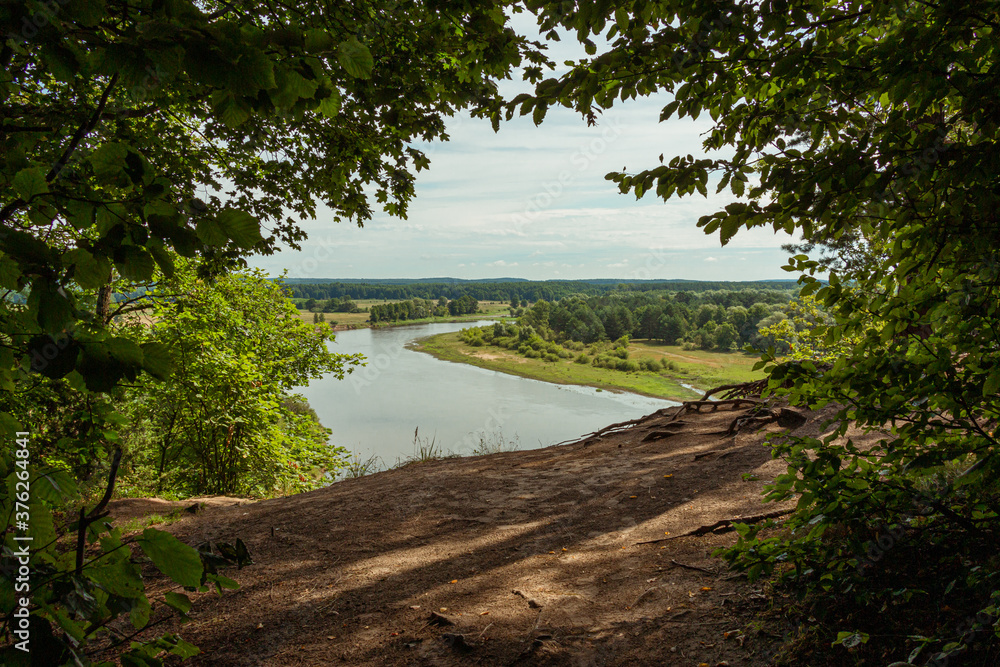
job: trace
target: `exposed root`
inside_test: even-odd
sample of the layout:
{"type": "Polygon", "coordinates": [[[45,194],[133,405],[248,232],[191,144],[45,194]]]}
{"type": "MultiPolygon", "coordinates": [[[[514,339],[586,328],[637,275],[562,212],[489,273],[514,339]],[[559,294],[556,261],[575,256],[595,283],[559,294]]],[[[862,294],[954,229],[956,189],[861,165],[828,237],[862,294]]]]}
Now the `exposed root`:
{"type": "Polygon", "coordinates": [[[797,428],[806,422],[807,418],[799,412],[785,408],[776,409],[757,409],[735,418],[725,432],[726,435],[735,435],[745,428],[752,427],[756,430],[769,423],[775,423],[784,428],[797,428]]]}
{"type": "Polygon", "coordinates": [[[768,379],[766,378],[756,381],[736,384],[722,385],[709,390],[704,395],[701,400],[705,401],[715,394],[721,394],[722,399],[746,398],[753,397],[760,397],[762,393],[767,387],[768,379]]]}
{"type": "Polygon", "coordinates": [[[762,520],[781,517],[793,513],[793,509],[780,510],[758,515],[747,517],[740,517],[729,519],[724,519],[708,525],[704,525],[681,534],[675,535],[669,537],[637,542],[636,545],[657,543],[690,536],[699,536],[718,531],[721,529],[731,529],[735,523],[754,523],[762,520]]]}

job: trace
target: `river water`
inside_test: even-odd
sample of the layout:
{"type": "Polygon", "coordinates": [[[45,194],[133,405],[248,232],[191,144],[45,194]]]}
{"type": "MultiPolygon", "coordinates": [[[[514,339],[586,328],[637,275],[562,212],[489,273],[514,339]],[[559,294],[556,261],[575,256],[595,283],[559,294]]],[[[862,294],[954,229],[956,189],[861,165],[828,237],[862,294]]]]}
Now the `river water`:
{"type": "Polygon", "coordinates": [[[585,435],[610,424],[638,417],[677,403],[628,393],[617,393],[579,386],[553,384],[446,361],[407,348],[407,344],[419,338],[490,322],[429,324],[378,329],[362,329],[340,332],[329,348],[336,353],[364,353],[368,364],[340,380],[328,375],[299,390],[316,411],[322,423],[334,431],[330,443],[347,448],[363,460],[375,455],[388,467],[415,454],[415,429],[421,442],[432,444],[442,454],[474,455],[482,440],[495,444],[502,442],[509,448],[534,449],[585,435]]]}

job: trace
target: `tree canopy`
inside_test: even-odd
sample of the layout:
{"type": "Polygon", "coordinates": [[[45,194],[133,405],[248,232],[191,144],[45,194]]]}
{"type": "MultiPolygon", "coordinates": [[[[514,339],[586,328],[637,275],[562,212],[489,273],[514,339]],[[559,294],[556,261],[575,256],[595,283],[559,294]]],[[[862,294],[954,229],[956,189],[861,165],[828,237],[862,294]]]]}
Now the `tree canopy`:
{"type": "MultiPolygon", "coordinates": [[[[995,92],[1000,86],[997,1],[943,2],[778,1],[529,3],[544,29],[573,31],[589,53],[560,77],[540,81],[534,92],[488,110],[496,123],[519,112],[541,122],[552,104],[573,107],[592,123],[600,121],[600,111],[638,96],[666,93],[660,118],[711,116],[702,156],[668,156],[659,166],[607,174],[623,193],[667,198],[728,189],[737,200],[697,223],[724,244],[745,229],[765,226],[801,235],[805,243],[843,253],[839,262],[796,254],[786,268],[802,273],[803,294],[813,294],[831,318],[815,326],[811,337],[838,353],[828,365],[808,358],[780,362],[768,354],[771,390],[808,407],[836,406],[836,418],[822,438],[791,437],[773,444],[790,468],[771,485],[770,498],[800,500],[783,536],[765,538],[749,528],[726,557],[755,576],[780,571],[808,590],[860,603],[838,642],[854,649],[869,641],[863,624],[885,622],[858,609],[898,609],[892,619],[906,625],[918,604],[950,605],[978,620],[959,632],[945,615],[933,615],[909,641],[912,662],[925,648],[936,664],[969,649],[979,629],[995,631],[1000,588],[1000,570],[994,560],[1000,496],[995,430],[1000,414],[1000,269],[994,247],[1000,235],[1000,120],[995,92]],[[887,430],[875,448],[861,450],[847,435],[849,424],[887,430]],[[898,530],[894,557],[881,559],[887,529],[898,530]],[[599,37],[609,46],[598,54],[599,37]]],[[[908,657],[898,641],[870,636],[873,655],[908,657]]]]}
{"type": "MultiPolygon", "coordinates": [[[[3,640],[13,639],[19,609],[29,610],[36,664],[89,664],[86,644],[124,614],[138,630],[147,624],[151,608],[129,546],[134,543],[166,574],[190,590],[232,585],[215,568],[228,561],[209,547],[202,554],[155,528],[125,540],[101,521],[120,466],[136,459],[124,451],[129,392],[146,386],[146,398],[156,397],[154,379],[164,382],[163,400],[145,415],[169,435],[171,401],[203,400],[205,425],[215,432],[162,443],[168,459],[179,447],[185,466],[214,446],[230,464],[207,471],[200,488],[250,490],[286,480],[292,488],[312,485],[274,464],[320,467],[331,458],[304,407],[284,402],[281,392],[319,367],[343,369],[338,358],[293,359],[295,367],[269,368],[233,341],[242,326],[264,326],[268,317],[294,318],[262,284],[255,293],[271,311],[254,313],[231,282],[211,278],[242,265],[247,255],[296,246],[305,236],[298,223],[326,205],[338,220],[365,223],[378,205],[390,215],[405,217],[416,173],[430,165],[420,143],[446,139],[445,118],[499,100],[496,84],[517,65],[544,61],[537,47],[509,29],[505,3],[359,2],[256,4],[185,0],[32,0],[0,3],[0,341],[0,431],[5,443],[26,442],[24,448],[0,447],[0,510],[6,518],[5,559],[17,548],[18,529],[34,539],[29,561],[36,581],[26,598],[16,596],[9,570],[0,580],[3,640]],[[160,326],[148,335],[122,318],[160,302],[160,326]],[[15,483],[31,484],[29,514],[18,509],[15,483]],[[251,453],[257,477],[235,479],[251,453]],[[93,562],[83,558],[96,543],[106,553],[93,562]],[[185,275],[188,259],[205,283],[185,275]],[[231,337],[209,352],[221,331],[231,337]],[[228,311],[219,300],[239,301],[228,311]]],[[[184,657],[198,651],[174,635],[126,648],[129,664],[155,664],[163,651],[184,657]]],[[[160,603],[186,613],[191,603],[180,593],[169,593],[160,603]]],[[[11,665],[28,660],[28,653],[9,645],[0,661],[11,665]]],[[[260,352],[286,353],[288,344],[272,337],[260,352]]],[[[299,338],[302,353],[316,352],[324,340],[299,338]]]]}

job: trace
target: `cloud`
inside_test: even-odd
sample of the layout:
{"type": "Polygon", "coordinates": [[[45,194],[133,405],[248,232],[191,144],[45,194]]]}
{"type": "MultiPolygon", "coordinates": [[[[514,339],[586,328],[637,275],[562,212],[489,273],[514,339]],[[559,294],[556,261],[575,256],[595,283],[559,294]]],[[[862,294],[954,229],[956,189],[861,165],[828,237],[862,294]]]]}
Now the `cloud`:
{"type": "Polygon", "coordinates": [[[718,258],[711,256],[704,258],[705,263],[706,262],[714,262],[718,261],[718,258]]]}

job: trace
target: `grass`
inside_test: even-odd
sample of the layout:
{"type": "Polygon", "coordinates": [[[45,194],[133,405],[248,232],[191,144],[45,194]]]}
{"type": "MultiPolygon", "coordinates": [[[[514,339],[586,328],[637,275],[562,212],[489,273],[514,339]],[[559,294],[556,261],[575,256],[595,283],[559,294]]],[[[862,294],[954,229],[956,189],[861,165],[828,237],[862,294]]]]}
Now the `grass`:
{"type": "MultiPolygon", "coordinates": [[[[487,317],[496,317],[509,315],[510,308],[508,302],[496,301],[479,301],[480,312],[476,314],[456,316],[431,317],[390,323],[378,323],[377,327],[408,325],[430,323],[473,321],[487,317]]],[[[369,315],[366,311],[361,313],[324,313],[326,325],[332,322],[336,322],[338,327],[355,328],[366,328],[372,326],[368,321],[369,315]]],[[[372,305],[396,302],[378,299],[364,299],[354,301],[359,307],[368,308],[372,305]]],[[[304,322],[313,323],[314,312],[301,310],[297,313],[304,322]]]]}
{"type": "MultiPolygon", "coordinates": [[[[432,438],[420,438],[418,426],[414,431],[413,453],[405,458],[398,458],[391,469],[401,468],[413,464],[423,463],[464,456],[452,451],[445,451],[436,441],[436,436],[432,438]]],[[[520,449],[520,442],[517,436],[510,440],[506,439],[498,427],[492,433],[487,433],[483,430],[476,433],[478,437],[478,443],[473,446],[470,456],[476,456],[516,451],[520,449]]],[[[352,457],[347,466],[340,471],[338,476],[334,481],[364,477],[387,469],[383,459],[373,454],[363,459],[359,453],[352,453],[352,457]]]]}
{"type": "Polygon", "coordinates": [[[384,468],[384,463],[381,458],[373,454],[363,459],[359,453],[352,453],[352,457],[345,468],[340,473],[341,478],[360,478],[379,471],[384,468]]]}
{"type": "Polygon", "coordinates": [[[179,508],[165,515],[155,514],[129,519],[118,526],[124,534],[136,532],[155,525],[167,525],[175,522],[181,519],[184,509],[179,508]]]}
{"type": "Polygon", "coordinates": [[[516,434],[513,440],[507,441],[504,437],[501,430],[498,428],[488,435],[484,432],[479,433],[479,443],[473,447],[472,455],[475,456],[517,451],[521,448],[519,438],[516,434]]]}
{"type": "Polygon", "coordinates": [[[615,391],[628,391],[654,397],[681,401],[700,397],[701,393],[684,387],[681,383],[691,385],[702,391],[721,385],[745,382],[763,378],[763,372],[751,370],[758,358],[742,353],[719,353],[699,351],[687,351],[678,346],[659,345],[651,341],[633,341],[629,346],[629,358],[637,361],[646,358],[662,359],[673,363],[675,370],[666,370],[658,373],[645,371],[625,372],[575,363],[573,359],[554,361],[526,358],[512,351],[490,346],[472,347],[461,341],[459,333],[448,333],[419,340],[414,348],[444,360],[471,364],[484,368],[554,383],[583,385],[615,391]]]}

